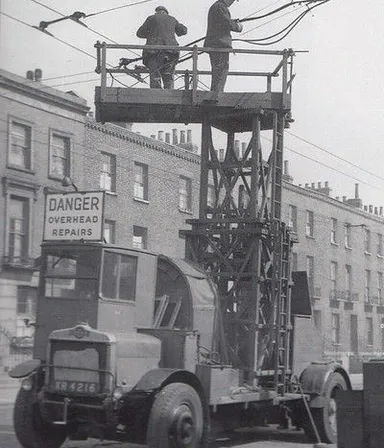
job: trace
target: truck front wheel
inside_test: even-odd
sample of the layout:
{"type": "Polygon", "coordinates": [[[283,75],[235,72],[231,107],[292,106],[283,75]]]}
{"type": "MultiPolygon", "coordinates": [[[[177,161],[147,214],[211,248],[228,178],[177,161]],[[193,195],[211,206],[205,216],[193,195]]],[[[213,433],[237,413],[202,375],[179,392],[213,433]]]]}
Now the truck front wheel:
{"type": "MultiPolygon", "coordinates": [[[[345,380],[341,374],[336,372],[331,374],[324,388],[323,394],[325,401],[323,408],[315,408],[311,409],[312,415],[322,443],[336,443],[337,441],[336,403],[335,398],[337,390],[347,390],[348,388],[345,380]]],[[[310,441],[317,442],[315,434],[308,418],[304,426],[304,429],[310,441]]]]}
{"type": "Polygon", "coordinates": [[[62,428],[53,426],[43,421],[37,404],[34,399],[34,392],[20,389],[15,402],[13,418],[14,420],[14,428],[17,439],[23,448],[58,448],[65,442],[66,435],[62,428]]]}
{"type": "Polygon", "coordinates": [[[147,431],[147,442],[148,448],[197,448],[201,446],[203,435],[203,409],[200,397],[193,387],[183,383],[171,383],[163,388],[157,396],[153,404],[150,414],[147,431]]]}

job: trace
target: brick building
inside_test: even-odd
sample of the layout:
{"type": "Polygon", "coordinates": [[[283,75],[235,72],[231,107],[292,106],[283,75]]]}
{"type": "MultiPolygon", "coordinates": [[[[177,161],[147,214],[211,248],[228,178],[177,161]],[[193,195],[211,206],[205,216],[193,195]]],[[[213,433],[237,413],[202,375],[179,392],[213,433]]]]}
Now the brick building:
{"type": "Polygon", "coordinates": [[[66,174],[82,180],[83,176],[83,157],[78,156],[84,145],[84,123],[88,108],[85,101],[73,94],[60,92],[43,85],[40,81],[42,72],[38,69],[34,72],[28,72],[29,80],[0,69],[0,168],[2,194],[0,198],[0,243],[0,366],[7,367],[9,353],[13,354],[14,363],[23,358],[24,354],[28,354],[33,328],[27,328],[23,320],[27,318],[33,318],[38,277],[35,267],[35,261],[39,254],[42,237],[42,219],[44,215],[44,191],[61,188],[61,180],[66,174]]]}
{"type": "Polygon", "coordinates": [[[383,207],[364,206],[359,196],[358,185],[355,185],[355,198],[331,198],[328,183],[306,184],[304,188],[291,183],[289,177],[284,189],[285,219],[298,236],[298,243],[294,245],[293,268],[307,271],[316,325],[323,336],[325,357],[353,363],[356,354],[366,358],[383,355],[384,349],[384,291],[383,287],[384,257],[383,237],[384,229],[383,207]]]}
{"type": "MultiPolygon", "coordinates": [[[[27,79],[0,70],[0,122],[1,138],[0,165],[3,193],[0,199],[0,214],[5,217],[0,223],[0,369],[6,368],[28,355],[28,346],[33,329],[25,326],[24,318],[33,318],[38,273],[35,266],[41,240],[45,192],[63,190],[61,179],[68,175],[79,189],[90,190],[106,189],[105,240],[123,245],[140,247],[172,256],[184,256],[184,242],[178,235],[180,229],[188,228],[184,220],[197,216],[199,192],[200,158],[192,142],[191,131],[159,132],[157,136],[146,137],[132,131],[130,127],[112,124],[101,125],[88,116],[88,108],[84,100],[71,93],[64,93],[43,85],[39,78],[27,79]]],[[[294,269],[307,270],[317,327],[324,337],[325,356],[347,362],[350,353],[365,353],[367,357],[384,350],[384,328],[383,278],[384,266],[382,209],[364,208],[357,192],[354,199],[331,198],[329,185],[310,184],[303,187],[294,185],[286,171],[284,184],[283,217],[297,234],[298,242],[294,247],[294,269]]],[[[245,151],[245,145],[236,142],[236,152],[245,151]]],[[[219,158],[224,158],[224,152],[219,150],[219,158]]]]}

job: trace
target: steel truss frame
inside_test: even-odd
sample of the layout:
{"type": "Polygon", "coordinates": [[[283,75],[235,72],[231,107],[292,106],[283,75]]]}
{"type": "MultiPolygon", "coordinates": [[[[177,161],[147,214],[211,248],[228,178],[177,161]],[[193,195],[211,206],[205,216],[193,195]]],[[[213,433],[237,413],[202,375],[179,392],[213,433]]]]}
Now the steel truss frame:
{"type": "Polygon", "coordinates": [[[261,143],[262,113],[255,113],[250,140],[243,155],[238,154],[235,148],[235,132],[227,131],[227,146],[224,160],[219,160],[212,138],[212,129],[208,109],[203,118],[202,129],[200,194],[199,218],[188,220],[193,229],[182,232],[186,238],[186,257],[208,270],[217,286],[220,297],[214,334],[214,345],[211,350],[220,353],[220,361],[224,364],[230,364],[243,371],[245,381],[253,385],[256,377],[258,385],[274,389],[281,394],[285,392],[290,370],[291,321],[290,272],[291,241],[289,232],[281,218],[283,151],[283,136],[285,124],[285,111],[273,111],[273,141],[268,157],[264,161],[261,143]]]}

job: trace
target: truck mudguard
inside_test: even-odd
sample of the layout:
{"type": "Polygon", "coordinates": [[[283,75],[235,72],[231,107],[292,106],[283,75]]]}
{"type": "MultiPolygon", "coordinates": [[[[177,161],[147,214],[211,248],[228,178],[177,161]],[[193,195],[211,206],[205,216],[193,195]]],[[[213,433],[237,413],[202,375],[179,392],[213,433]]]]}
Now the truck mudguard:
{"type": "Polygon", "coordinates": [[[155,391],[163,387],[168,384],[176,382],[180,382],[188,384],[193,387],[199,394],[204,404],[205,399],[203,389],[200,381],[196,375],[188,371],[178,369],[164,368],[154,369],[147,372],[139,381],[134,388],[135,391],[155,391]]]}
{"type": "MultiPolygon", "coordinates": [[[[313,362],[303,371],[300,377],[301,388],[303,393],[313,395],[320,397],[322,396],[325,389],[325,386],[331,374],[337,372],[345,379],[348,389],[352,389],[351,383],[348,375],[342,365],[335,362],[313,362]]],[[[316,398],[310,402],[310,407],[322,407],[322,400],[316,400],[316,398]]]]}
{"type": "Polygon", "coordinates": [[[9,375],[12,378],[23,378],[28,376],[34,371],[41,365],[41,361],[37,359],[31,359],[16,366],[10,370],[9,375]]]}

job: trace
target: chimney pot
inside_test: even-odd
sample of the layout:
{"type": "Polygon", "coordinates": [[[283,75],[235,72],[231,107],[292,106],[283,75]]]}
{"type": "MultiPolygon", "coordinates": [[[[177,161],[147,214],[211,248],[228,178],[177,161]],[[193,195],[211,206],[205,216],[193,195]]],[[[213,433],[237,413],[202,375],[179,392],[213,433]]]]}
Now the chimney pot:
{"type": "Polygon", "coordinates": [[[170,144],[171,141],[170,134],[168,131],[166,134],[165,132],[165,141],[166,143],[170,144]]]}
{"type": "Polygon", "coordinates": [[[315,184],[313,181],[311,184],[311,188],[314,189],[315,189],[315,184]]]}
{"type": "Polygon", "coordinates": [[[289,162],[288,160],[284,160],[284,174],[288,176],[289,174],[289,162]]]}
{"type": "Polygon", "coordinates": [[[32,70],[28,70],[26,73],[26,78],[29,80],[33,81],[34,79],[34,72],[32,70]]]}
{"type": "Polygon", "coordinates": [[[379,215],[382,216],[383,214],[383,208],[381,205],[379,208],[379,215]]]}
{"type": "Polygon", "coordinates": [[[364,205],[364,211],[368,212],[366,211],[368,211],[368,206],[366,205],[364,205]]]}
{"type": "Polygon", "coordinates": [[[36,68],[34,72],[34,80],[38,82],[41,82],[42,78],[42,70],[40,68],[36,68]]]}
{"type": "Polygon", "coordinates": [[[172,129],[172,136],[173,134],[172,143],[173,145],[177,145],[178,143],[178,133],[177,129],[173,128],[175,129],[172,129]]]}
{"type": "Polygon", "coordinates": [[[357,182],[355,185],[355,199],[359,199],[359,185],[357,182]]]}
{"type": "Polygon", "coordinates": [[[326,189],[327,187],[328,189],[329,184],[328,180],[327,182],[326,180],[324,184],[326,189]]]}
{"type": "Polygon", "coordinates": [[[346,196],[342,196],[343,203],[344,202],[346,202],[347,198],[346,196]]]}
{"type": "Polygon", "coordinates": [[[373,205],[370,204],[369,207],[369,213],[373,213],[373,205]]]}
{"type": "Polygon", "coordinates": [[[305,183],[305,188],[309,188],[309,184],[307,183],[305,183]]]}
{"type": "Polygon", "coordinates": [[[158,131],[158,139],[159,141],[163,141],[164,139],[164,131],[160,131],[162,130],[158,131]]]}
{"type": "Polygon", "coordinates": [[[377,215],[378,215],[378,207],[374,207],[374,214],[377,215]]]}
{"type": "Polygon", "coordinates": [[[192,143],[192,131],[193,130],[189,129],[187,131],[187,143],[193,144],[192,143]]]}
{"type": "Polygon", "coordinates": [[[186,131],[182,130],[180,132],[180,144],[185,144],[185,132],[186,131]]]}
{"type": "Polygon", "coordinates": [[[318,182],[318,188],[321,189],[322,187],[322,183],[320,182],[318,182]]]}

